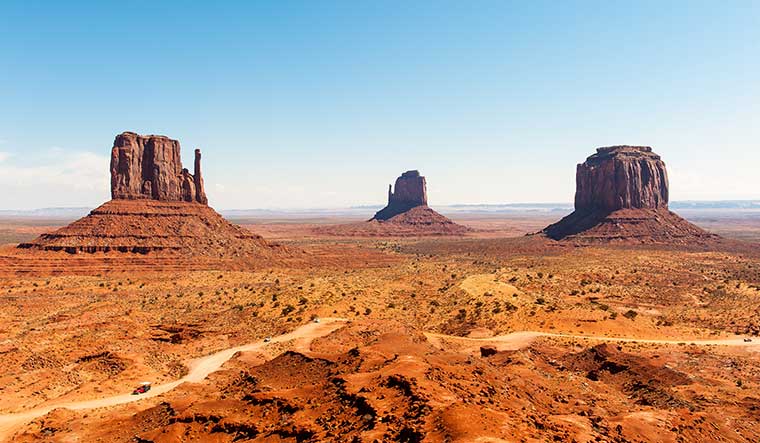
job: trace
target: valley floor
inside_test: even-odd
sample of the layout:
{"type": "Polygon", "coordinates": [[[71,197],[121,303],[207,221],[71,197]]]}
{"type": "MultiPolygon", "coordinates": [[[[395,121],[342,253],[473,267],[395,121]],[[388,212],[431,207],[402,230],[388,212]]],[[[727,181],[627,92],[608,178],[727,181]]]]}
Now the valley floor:
{"type": "Polygon", "coordinates": [[[760,348],[760,247],[748,243],[711,250],[696,248],[567,246],[520,236],[534,225],[523,220],[498,234],[510,222],[490,220],[491,229],[466,237],[387,239],[333,238],[305,235],[311,228],[297,225],[263,227],[298,254],[277,263],[213,261],[141,256],[42,254],[30,258],[6,246],[0,252],[0,437],[13,441],[173,442],[178,441],[396,441],[621,442],[760,441],[760,348]],[[155,383],[150,395],[136,398],[128,394],[144,379],[155,383]]]}

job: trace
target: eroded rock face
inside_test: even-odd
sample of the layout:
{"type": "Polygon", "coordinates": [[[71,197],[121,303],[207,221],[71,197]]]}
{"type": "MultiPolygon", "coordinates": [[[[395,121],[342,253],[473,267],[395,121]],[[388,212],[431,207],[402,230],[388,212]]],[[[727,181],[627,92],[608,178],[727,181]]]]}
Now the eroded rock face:
{"type": "Polygon", "coordinates": [[[190,174],[188,170],[182,167],[179,142],[164,136],[151,135],[144,136],[130,132],[125,132],[116,136],[111,157],[111,190],[113,199],[149,199],[161,201],[183,201],[207,204],[200,168],[200,150],[195,151],[195,174],[190,174]]]}
{"type": "Polygon", "coordinates": [[[652,152],[651,147],[635,146],[615,146],[596,149],[597,153],[591,156],[583,163],[578,165],[576,179],[575,210],[591,210],[613,211],[621,209],[666,209],[668,204],[668,179],[665,165],[660,156],[652,152]]]}
{"type": "Polygon", "coordinates": [[[418,206],[427,204],[426,182],[424,177],[416,170],[404,172],[396,181],[393,193],[389,188],[389,204],[396,203],[412,204],[418,206]]]}
{"type": "Polygon", "coordinates": [[[418,206],[427,206],[427,197],[425,177],[420,175],[419,171],[415,170],[404,172],[396,181],[393,189],[389,184],[388,197],[388,205],[380,211],[376,213],[373,219],[378,220],[386,220],[411,209],[418,206]]]}

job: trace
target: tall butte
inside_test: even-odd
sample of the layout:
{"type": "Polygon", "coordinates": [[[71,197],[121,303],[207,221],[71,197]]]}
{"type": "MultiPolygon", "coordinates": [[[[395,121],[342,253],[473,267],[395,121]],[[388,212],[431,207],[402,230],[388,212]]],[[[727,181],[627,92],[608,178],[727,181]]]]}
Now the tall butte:
{"type": "Polygon", "coordinates": [[[175,201],[196,202],[204,205],[208,203],[201,173],[201,154],[199,149],[195,150],[194,174],[190,174],[188,170],[182,167],[179,142],[164,136],[143,136],[130,132],[124,132],[116,137],[111,155],[111,189],[112,199],[150,199],[160,201],[175,201]]]}
{"type": "Polygon", "coordinates": [[[652,147],[638,146],[613,146],[600,148],[583,163],[577,166],[576,180],[575,211],[558,222],[545,228],[543,233],[554,240],[615,241],[634,243],[683,243],[717,238],[668,210],[669,191],[666,167],[660,156],[652,152],[652,147]]]}
{"type": "Polygon", "coordinates": [[[195,149],[194,174],[182,166],[179,141],[163,136],[153,135],[143,136],[128,131],[116,136],[111,153],[111,200],[94,210],[87,216],[55,232],[44,234],[30,243],[20,244],[19,248],[76,253],[115,252],[146,253],[159,251],[226,258],[269,255],[277,249],[267,244],[261,237],[230,223],[208,206],[201,170],[201,152],[195,149]]]}

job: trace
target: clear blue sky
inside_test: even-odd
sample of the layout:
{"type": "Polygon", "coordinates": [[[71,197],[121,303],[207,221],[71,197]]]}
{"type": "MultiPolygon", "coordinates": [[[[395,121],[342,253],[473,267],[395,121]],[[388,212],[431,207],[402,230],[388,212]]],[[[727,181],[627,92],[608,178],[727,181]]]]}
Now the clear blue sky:
{"type": "Polygon", "coordinates": [[[754,1],[544,1],[249,1],[229,2],[143,1],[2,1],[0,9],[0,209],[97,205],[108,198],[108,157],[115,134],[127,130],[168,135],[181,141],[187,166],[194,147],[204,150],[205,177],[212,205],[220,209],[326,207],[384,203],[388,184],[405,169],[418,169],[427,177],[431,204],[572,201],[575,166],[599,146],[618,144],[651,144],[670,167],[672,199],[760,199],[760,2],[754,1]]]}

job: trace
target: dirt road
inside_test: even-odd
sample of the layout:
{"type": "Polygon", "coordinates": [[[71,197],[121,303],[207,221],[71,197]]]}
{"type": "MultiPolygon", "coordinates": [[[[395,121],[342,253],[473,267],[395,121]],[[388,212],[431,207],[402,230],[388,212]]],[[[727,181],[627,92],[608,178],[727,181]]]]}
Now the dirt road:
{"type": "MultiPolygon", "coordinates": [[[[85,410],[120,405],[158,396],[172,390],[181,384],[187,382],[195,383],[203,381],[208,375],[218,370],[238,352],[249,352],[263,350],[270,344],[297,340],[296,349],[307,350],[312,340],[326,335],[338,329],[349,320],[338,318],[325,318],[319,323],[310,323],[302,326],[290,333],[275,337],[268,344],[261,341],[229,349],[192,361],[189,365],[189,371],[186,376],[173,382],[154,386],[147,394],[136,396],[127,394],[92,400],[54,404],[15,414],[0,415],[0,441],[4,441],[11,436],[15,429],[55,409],[62,408],[73,410],[85,410]]],[[[523,348],[539,337],[552,337],[611,342],[631,342],[661,344],[690,344],[702,346],[727,346],[760,347],[760,340],[744,343],[744,337],[712,340],[663,340],[575,335],[528,331],[523,331],[500,336],[484,338],[470,338],[431,333],[425,334],[429,341],[437,346],[441,346],[442,341],[462,342],[494,345],[500,350],[515,350],[523,348]]]]}
{"type": "Polygon", "coordinates": [[[267,343],[260,341],[245,345],[224,350],[190,362],[188,375],[173,382],[154,386],[148,393],[141,395],[124,394],[100,399],[53,404],[37,408],[21,413],[0,415],[0,442],[10,438],[14,430],[20,426],[46,414],[55,409],[63,408],[73,410],[86,410],[120,405],[158,396],[174,389],[181,384],[187,382],[195,383],[203,381],[210,374],[218,370],[238,352],[249,352],[263,350],[271,344],[298,340],[297,346],[302,349],[307,348],[313,339],[327,335],[342,326],[347,320],[334,318],[326,318],[317,323],[309,323],[287,334],[272,338],[271,342],[267,343]]]}
{"type": "Polygon", "coordinates": [[[684,344],[702,346],[758,347],[760,350],[760,339],[755,339],[750,342],[745,342],[745,337],[740,337],[725,339],[702,340],[684,339],[673,340],[667,339],[647,339],[620,337],[613,337],[578,335],[529,331],[523,331],[499,336],[478,338],[459,337],[433,333],[424,333],[430,342],[436,345],[440,345],[441,340],[476,343],[481,344],[494,344],[501,350],[517,350],[526,346],[535,339],[541,337],[568,338],[582,340],[610,342],[646,343],[653,344],[684,344]]]}

